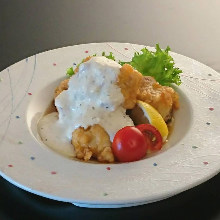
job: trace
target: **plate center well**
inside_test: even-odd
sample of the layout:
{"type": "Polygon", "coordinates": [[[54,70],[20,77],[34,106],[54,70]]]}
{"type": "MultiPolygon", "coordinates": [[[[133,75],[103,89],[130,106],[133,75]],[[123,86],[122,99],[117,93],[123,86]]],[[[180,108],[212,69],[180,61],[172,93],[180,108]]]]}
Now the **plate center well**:
{"type": "MultiPolygon", "coordinates": [[[[27,125],[31,134],[35,141],[37,141],[41,147],[55,151],[61,155],[74,159],[74,156],[68,156],[65,152],[59,151],[48,146],[43,143],[39,133],[38,127],[38,123],[41,117],[46,114],[55,111],[55,109],[52,104],[53,103],[54,91],[55,89],[64,78],[64,77],[59,79],[52,82],[47,86],[39,91],[33,98],[30,103],[28,107],[27,114],[27,125]]],[[[147,155],[145,159],[164,152],[164,151],[168,150],[176,145],[188,132],[190,130],[193,118],[193,114],[190,101],[181,89],[175,86],[174,88],[179,95],[180,107],[174,114],[174,123],[172,129],[168,138],[168,142],[164,145],[161,151],[153,154],[147,155]]]]}

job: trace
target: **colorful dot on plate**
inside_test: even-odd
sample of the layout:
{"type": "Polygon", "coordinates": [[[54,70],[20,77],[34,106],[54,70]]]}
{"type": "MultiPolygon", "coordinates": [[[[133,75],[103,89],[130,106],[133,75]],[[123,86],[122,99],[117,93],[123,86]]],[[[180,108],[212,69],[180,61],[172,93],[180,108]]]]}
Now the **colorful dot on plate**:
{"type": "Polygon", "coordinates": [[[28,92],[28,95],[32,95],[32,93],[28,92]]]}
{"type": "Polygon", "coordinates": [[[31,160],[35,160],[35,157],[31,156],[30,158],[31,160]]]}
{"type": "Polygon", "coordinates": [[[192,146],[193,149],[199,148],[196,146],[192,146]]]}
{"type": "Polygon", "coordinates": [[[212,111],[215,109],[212,107],[210,107],[209,110],[212,111]]]}
{"type": "Polygon", "coordinates": [[[103,196],[107,196],[109,194],[107,193],[103,193],[103,196]]]}
{"type": "Polygon", "coordinates": [[[13,167],[13,165],[11,164],[9,164],[8,167],[13,167]]]}
{"type": "Polygon", "coordinates": [[[108,167],[105,169],[110,170],[111,170],[111,167],[108,167]]]}
{"type": "Polygon", "coordinates": [[[56,171],[52,171],[51,174],[53,175],[58,173],[56,171]]]}
{"type": "Polygon", "coordinates": [[[56,63],[53,63],[53,66],[56,66],[56,63]]]}
{"type": "Polygon", "coordinates": [[[72,64],[75,66],[78,64],[74,63],[72,64]]]}
{"type": "Polygon", "coordinates": [[[210,122],[206,122],[207,126],[208,125],[212,124],[210,122]]]}
{"type": "Polygon", "coordinates": [[[23,142],[22,141],[18,141],[18,144],[23,144],[23,142]]]}
{"type": "Polygon", "coordinates": [[[157,166],[157,163],[153,163],[153,166],[157,166]]]}
{"type": "Polygon", "coordinates": [[[208,74],[208,76],[212,76],[212,74],[208,74]]]}
{"type": "Polygon", "coordinates": [[[16,116],[17,119],[21,118],[19,117],[21,116],[16,116]]]}
{"type": "Polygon", "coordinates": [[[85,53],[88,53],[90,51],[86,50],[85,53]]]}
{"type": "Polygon", "coordinates": [[[128,48],[123,48],[126,50],[128,50],[128,48]]]}
{"type": "Polygon", "coordinates": [[[207,165],[209,163],[206,161],[202,163],[205,165],[207,165]]]}

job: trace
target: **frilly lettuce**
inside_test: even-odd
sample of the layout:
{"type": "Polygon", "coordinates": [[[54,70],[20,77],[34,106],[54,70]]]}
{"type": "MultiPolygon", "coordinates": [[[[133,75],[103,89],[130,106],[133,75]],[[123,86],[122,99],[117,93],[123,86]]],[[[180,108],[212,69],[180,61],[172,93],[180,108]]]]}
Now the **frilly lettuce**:
{"type": "Polygon", "coordinates": [[[143,53],[136,52],[130,62],[118,62],[122,65],[126,63],[130,64],[130,65],[145,76],[150,76],[154,77],[156,81],[163,85],[169,86],[173,83],[177,84],[175,85],[180,85],[181,83],[180,75],[179,74],[183,71],[176,67],[174,67],[174,62],[173,58],[169,55],[170,48],[168,47],[164,50],[162,50],[159,46],[159,44],[156,44],[156,51],[154,52],[150,51],[146,48],[144,48],[140,51],[143,53]]]}

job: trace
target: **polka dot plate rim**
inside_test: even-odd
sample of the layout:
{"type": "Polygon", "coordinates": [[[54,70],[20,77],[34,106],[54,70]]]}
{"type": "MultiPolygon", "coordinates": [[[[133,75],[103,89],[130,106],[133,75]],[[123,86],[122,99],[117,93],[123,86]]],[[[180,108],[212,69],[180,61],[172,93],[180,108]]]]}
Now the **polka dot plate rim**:
{"type": "MultiPolygon", "coordinates": [[[[171,137],[162,151],[152,156],[136,162],[120,164],[109,164],[85,163],[67,158],[51,150],[40,142],[36,128],[36,124],[52,97],[53,86],[65,76],[66,69],[78,63],[87,56],[95,54],[99,55],[103,52],[113,52],[117,60],[130,60],[134,53],[146,46],[128,43],[107,42],[76,45],[52,50],[31,56],[7,68],[0,73],[0,98],[1,102],[0,111],[0,173],[2,177],[18,187],[43,197],[65,202],[69,202],[81,207],[102,208],[113,208],[134,206],[158,201],[175,195],[200,184],[219,173],[220,169],[220,150],[219,146],[220,140],[220,120],[218,116],[220,112],[220,74],[209,67],[197,61],[179,54],[171,52],[177,67],[183,70],[181,77],[182,83],[178,88],[174,86],[181,95],[181,101],[185,104],[180,107],[180,112],[175,115],[179,126],[175,135],[179,138],[171,137]]],[[[147,47],[152,50],[155,48],[147,47]]]]}

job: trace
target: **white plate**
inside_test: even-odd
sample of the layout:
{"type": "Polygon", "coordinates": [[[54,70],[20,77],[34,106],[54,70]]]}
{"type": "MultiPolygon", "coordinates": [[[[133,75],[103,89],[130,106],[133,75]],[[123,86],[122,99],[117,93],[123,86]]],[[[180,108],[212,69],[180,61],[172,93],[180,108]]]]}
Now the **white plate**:
{"type": "Polygon", "coordinates": [[[54,88],[64,76],[67,68],[79,62],[88,55],[101,55],[102,51],[108,52],[112,51],[118,60],[130,60],[134,52],[139,50],[145,46],[125,43],[97,43],[67,47],[49,51],[35,55],[17,63],[4,70],[0,74],[0,172],[3,177],[17,186],[28,191],[48,198],[71,203],[84,207],[118,207],[133,206],[157,201],[172,196],[195,186],[207,180],[217,174],[220,169],[220,75],[210,68],[196,61],[181,55],[172,53],[177,66],[183,70],[181,87],[176,88],[180,95],[180,110],[175,113],[176,121],[172,135],[162,151],[150,157],[136,162],[120,164],[97,164],[85,163],[69,159],[53,151],[41,143],[37,134],[36,123],[52,99],[54,88]]]}

